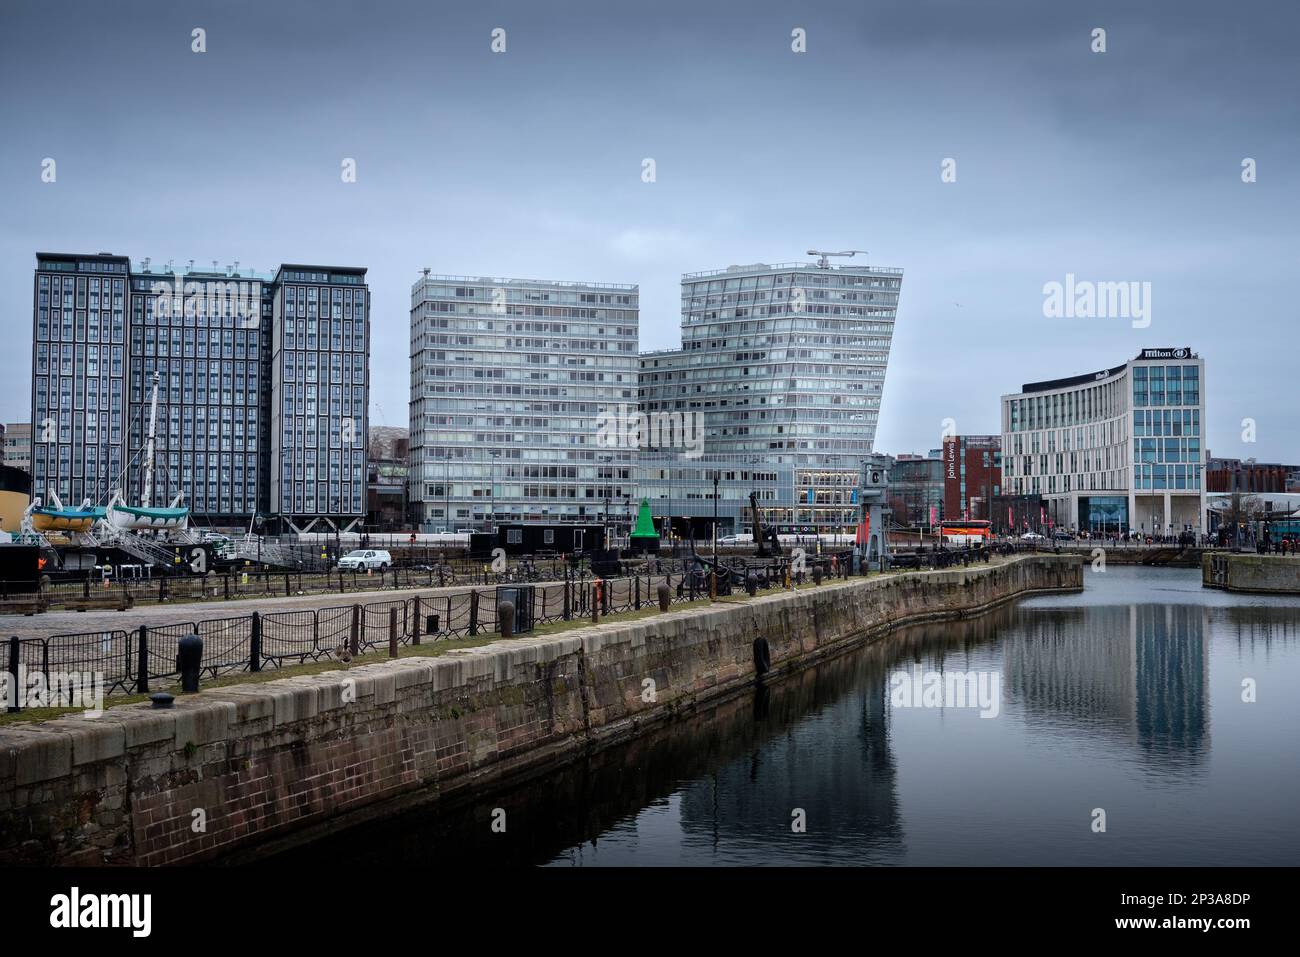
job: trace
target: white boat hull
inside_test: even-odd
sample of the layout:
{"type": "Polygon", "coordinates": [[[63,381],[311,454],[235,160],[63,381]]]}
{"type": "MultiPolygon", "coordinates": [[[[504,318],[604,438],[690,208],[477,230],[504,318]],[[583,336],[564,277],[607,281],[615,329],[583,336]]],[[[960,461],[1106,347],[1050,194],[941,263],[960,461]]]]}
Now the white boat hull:
{"type": "Polygon", "coordinates": [[[110,507],[107,514],[107,522],[116,529],[133,531],[148,530],[171,530],[186,527],[189,515],[188,509],[134,509],[115,507],[110,507]]]}

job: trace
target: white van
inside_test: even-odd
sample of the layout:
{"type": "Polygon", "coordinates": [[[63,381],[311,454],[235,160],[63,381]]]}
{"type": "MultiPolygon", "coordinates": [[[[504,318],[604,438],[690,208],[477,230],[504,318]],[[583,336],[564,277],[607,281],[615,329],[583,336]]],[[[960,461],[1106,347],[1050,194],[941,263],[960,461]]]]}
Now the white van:
{"type": "Polygon", "coordinates": [[[355,569],[362,570],[369,569],[386,570],[393,562],[390,554],[387,550],[367,549],[358,549],[350,552],[339,560],[338,565],[339,569],[355,569]]]}

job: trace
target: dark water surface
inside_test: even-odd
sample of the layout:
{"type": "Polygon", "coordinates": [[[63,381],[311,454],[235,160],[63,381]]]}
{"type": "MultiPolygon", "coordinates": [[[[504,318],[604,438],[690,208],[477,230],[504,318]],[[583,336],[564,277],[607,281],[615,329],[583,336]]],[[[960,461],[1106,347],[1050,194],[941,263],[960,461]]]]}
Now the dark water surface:
{"type": "Polygon", "coordinates": [[[1032,598],[966,622],[908,628],[869,646],[522,785],[340,832],[272,859],[288,867],[324,863],[624,865],[893,864],[960,865],[1293,865],[1300,862],[1300,600],[1237,595],[1201,589],[1199,570],[1112,567],[1103,573],[1086,572],[1083,594],[1032,598]],[[965,674],[1001,693],[984,707],[907,707],[894,677],[901,671],[923,683],[928,673],[965,674]],[[1105,810],[1105,834],[1092,831],[1094,808],[1105,810]],[[1257,701],[1243,702],[1244,679],[1255,681],[1257,701]],[[505,810],[505,833],[491,828],[496,808],[505,810]],[[801,834],[791,830],[799,809],[807,826],[801,834]]]}

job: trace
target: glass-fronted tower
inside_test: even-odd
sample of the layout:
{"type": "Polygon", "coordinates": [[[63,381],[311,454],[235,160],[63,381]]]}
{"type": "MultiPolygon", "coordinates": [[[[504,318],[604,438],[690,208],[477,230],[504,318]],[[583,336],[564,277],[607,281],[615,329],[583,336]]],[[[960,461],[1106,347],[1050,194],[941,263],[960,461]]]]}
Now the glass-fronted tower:
{"type": "MultiPolygon", "coordinates": [[[[696,516],[712,515],[711,473],[721,470],[755,486],[766,522],[783,530],[833,532],[854,528],[857,518],[855,492],[862,461],[872,450],[902,281],[901,268],[787,263],[775,265],[759,264],[683,274],[681,286],[682,349],[643,355],[640,365],[639,397],[643,412],[697,413],[703,417],[705,455],[697,461],[679,463],[684,471],[708,481],[708,487],[667,489],[671,468],[649,461],[638,477],[657,512],[699,528],[696,516]],[[694,504],[702,496],[708,507],[694,504]]],[[[718,516],[722,525],[737,529],[749,489],[732,490],[718,516]]]]}
{"type": "Polygon", "coordinates": [[[1161,535],[1205,532],[1204,361],[1189,348],[1150,348],[1121,366],[1061,379],[1025,384],[1020,393],[1002,396],[1003,487],[1009,495],[1041,495],[1048,522],[1065,529],[1161,535]]]}

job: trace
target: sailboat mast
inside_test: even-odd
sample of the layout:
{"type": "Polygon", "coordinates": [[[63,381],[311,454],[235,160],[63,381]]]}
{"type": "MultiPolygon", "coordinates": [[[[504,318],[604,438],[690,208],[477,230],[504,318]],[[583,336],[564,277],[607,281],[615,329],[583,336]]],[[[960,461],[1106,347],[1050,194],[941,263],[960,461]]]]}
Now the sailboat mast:
{"type": "Polygon", "coordinates": [[[144,509],[151,507],[153,490],[153,468],[159,372],[154,372],[150,417],[145,456],[145,481],[141,505],[144,509]]]}

